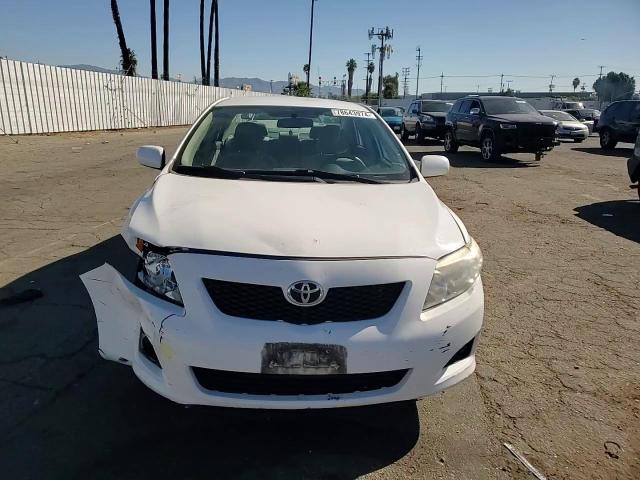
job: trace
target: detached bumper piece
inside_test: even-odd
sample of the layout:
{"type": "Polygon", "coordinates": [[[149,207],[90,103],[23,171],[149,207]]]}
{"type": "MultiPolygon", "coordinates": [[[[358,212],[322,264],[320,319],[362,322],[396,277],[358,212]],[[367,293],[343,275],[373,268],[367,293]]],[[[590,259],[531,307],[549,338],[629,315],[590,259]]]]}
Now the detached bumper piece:
{"type": "Polygon", "coordinates": [[[380,372],[353,374],[304,375],[288,374],[271,374],[238,372],[192,367],[193,372],[198,383],[205,389],[224,393],[259,395],[320,395],[343,394],[372,391],[394,386],[401,382],[409,370],[408,369],[380,372]]]}

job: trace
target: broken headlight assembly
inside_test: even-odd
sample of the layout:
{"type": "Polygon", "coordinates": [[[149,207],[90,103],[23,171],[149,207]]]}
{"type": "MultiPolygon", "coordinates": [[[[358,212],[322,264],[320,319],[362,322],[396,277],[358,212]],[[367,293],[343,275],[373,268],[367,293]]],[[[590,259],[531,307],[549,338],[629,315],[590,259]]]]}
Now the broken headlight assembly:
{"type": "Polygon", "coordinates": [[[137,280],[146,290],[153,294],[178,305],[183,305],[181,294],[173,271],[168,257],[146,242],[138,240],[136,246],[141,252],[142,258],[140,262],[137,274],[137,280]]]}
{"type": "Polygon", "coordinates": [[[446,302],[460,295],[469,289],[474,283],[480,275],[483,260],[481,252],[476,242],[472,238],[469,243],[460,249],[439,259],[436,265],[429,289],[423,307],[423,311],[446,302]]]}

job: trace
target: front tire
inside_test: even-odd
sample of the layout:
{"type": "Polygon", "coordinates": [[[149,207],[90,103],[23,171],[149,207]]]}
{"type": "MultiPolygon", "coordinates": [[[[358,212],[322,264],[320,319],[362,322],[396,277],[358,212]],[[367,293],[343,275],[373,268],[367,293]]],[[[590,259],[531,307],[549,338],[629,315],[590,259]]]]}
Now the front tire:
{"type": "Polygon", "coordinates": [[[497,161],[500,157],[500,153],[493,136],[489,134],[482,137],[481,144],[481,155],[484,161],[497,161]]]}
{"type": "Polygon", "coordinates": [[[600,130],[600,144],[603,149],[612,149],[616,147],[617,141],[613,137],[611,130],[607,128],[600,130]]]}
{"type": "Polygon", "coordinates": [[[405,127],[404,123],[402,123],[401,126],[401,133],[400,131],[401,140],[404,142],[408,140],[408,133],[405,127]]]}
{"type": "Polygon", "coordinates": [[[458,151],[459,146],[455,140],[453,133],[451,130],[447,130],[444,136],[444,146],[445,152],[450,153],[454,153],[458,151]]]}
{"type": "Polygon", "coordinates": [[[415,127],[415,140],[420,143],[421,142],[423,142],[425,138],[421,128],[420,124],[417,123],[415,127]]]}
{"type": "Polygon", "coordinates": [[[585,140],[583,139],[574,139],[574,141],[573,139],[574,143],[581,143],[585,140]]]}

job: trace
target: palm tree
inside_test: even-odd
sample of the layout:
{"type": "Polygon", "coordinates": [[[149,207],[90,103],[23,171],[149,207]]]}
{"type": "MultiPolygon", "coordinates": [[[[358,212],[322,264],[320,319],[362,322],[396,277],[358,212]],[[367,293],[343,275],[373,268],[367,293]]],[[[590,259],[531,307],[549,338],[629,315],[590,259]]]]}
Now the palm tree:
{"type": "Polygon", "coordinates": [[[220,72],[220,60],[219,37],[219,17],[218,0],[214,0],[215,16],[215,26],[214,24],[215,32],[214,60],[214,86],[219,88],[220,72]]]}
{"type": "Polygon", "coordinates": [[[150,18],[151,40],[151,64],[152,62],[151,73],[152,79],[158,79],[157,54],[156,24],[156,0],[150,0],[150,18]]]}
{"type": "Polygon", "coordinates": [[[367,69],[369,76],[367,81],[366,90],[366,97],[368,98],[370,94],[371,91],[372,79],[373,72],[375,71],[375,66],[374,62],[370,62],[367,67],[367,69]]]}
{"type": "Polygon", "coordinates": [[[169,0],[164,0],[163,9],[163,71],[162,78],[165,80],[169,80],[169,0]]]}
{"type": "Polygon", "coordinates": [[[348,75],[347,93],[348,97],[351,97],[353,82],[353,78],[356,67],[357,69],[357,64],[355,60],[351,57],[346,64],[348,75]]]}
{"type": "Polygon", "coordinates": [[[576,89],[580,84],[580,79],[577,77],[573,79],[572,83],[574,91],[575,94],[576,89]]]}
{"type": "Polygon", "coordinates": [[[204,32],[204,20],[205,4],[205,0],[200,0],[200,19],[199,23],[200,43],[200,52],[201,80],[203,85],[206,85],[206,78],[205,55],[204,32]]]}
{"type": "Polygon", "coordinates": [[[111,7],[114,23],[116,27],[121,55],[121,68],[125,75],[130,76],[136,76],[136,71],[137,61],[135,57],[135,53],[127,47],[126,41],[120,17],[117,0],[111,0],[111,7]]]}

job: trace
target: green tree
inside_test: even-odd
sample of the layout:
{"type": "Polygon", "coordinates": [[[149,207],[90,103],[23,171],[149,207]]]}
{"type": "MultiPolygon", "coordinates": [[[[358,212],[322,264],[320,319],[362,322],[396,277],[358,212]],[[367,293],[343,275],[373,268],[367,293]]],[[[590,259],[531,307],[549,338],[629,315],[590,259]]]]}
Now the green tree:
{"type": "Polygon", "coordinates": [[[116,28],[121,54],[121,68],[123,73],[128,76],[135,76],[136,72],[137,62],[134,51],[127,47],[126,41],[118,7],[117,0],[111,0],[111,8],[113,20],[116,28]]]}
{"type": "Polygon", "coordinates": [[[375,70],[375,66],[374,62],[369,62],[368,67],[367,65],[368,78],[365,90],[367,90],[365,94],[366,98],[370,98],[372,81],[373,79],[373,73],[375,70]]]}
{"type": "Polygon", "coordinates": [[[574,94],[577,88],[580,84],[580,80],[577,76],[576,78],[574,78],[572,82],[574,92],[574,94]]]}
{"type": "Polygon", "coordinates": [[[357,64],[355,60],[356,59],[350,58],[346,64],[347,71],[348,73],[347,92],[347,96],[351,98],[353,84],[353,80],[355,69],[357,68],[357,64]]]}
{"type": "Polygon", "coordinates": [[[395,75],[388,75],[384,76],[383,81],[383,98],[389,99],[398,97],[399,83],[399,75],[396,71],[395,75]]]}
{"type": "Polygon", "coordinates": [[[294,95],[300,97],[308,97],[312,94],[311,93],[310,87],[308,83],[303,81],[299,81],[293,88],[294,92],[294,95]]]}
{"type": "Polygon", "coordinates": [[[633,96],[635,89],[635,79],[624,72],[616,73],[611,71],[604,77],[597,79],[593,85],[593,88],[601,101],[612,101],[629,99],[633,96]]]}

